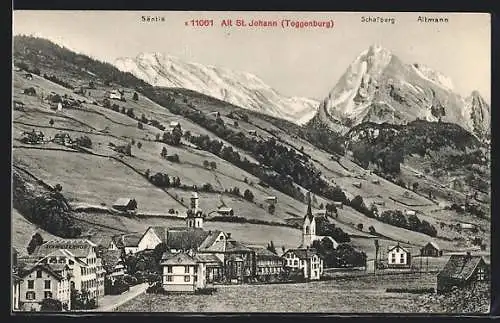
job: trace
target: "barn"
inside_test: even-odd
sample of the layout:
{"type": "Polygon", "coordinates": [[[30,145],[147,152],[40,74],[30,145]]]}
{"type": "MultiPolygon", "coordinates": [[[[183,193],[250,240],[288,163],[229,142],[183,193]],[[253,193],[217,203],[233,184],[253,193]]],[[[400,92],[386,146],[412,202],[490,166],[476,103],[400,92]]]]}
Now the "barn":
{"type": "Polygon", "coordinates": [[[113,205],[113,209],[124,212],[134,212],[137,208],[137,203],[135,199],[125,198],[118,198],[113,205]]]}
{"type": "Polygon", "coordinates": [[[438,273],[437,280],[437,292],[441,294],[450,291],[454,287],[464,287],[472,284],[476,282],[489,281],[490,268],[489,267],[481,256],[473,256],[468,252],[464,255],[452,255],[442,270],[438,273]]]}
{"type": "Polygon", "coordinates": [[[433,257],[437,257],[442,256],[443,253],[439,246],[434,242],[429,242],[422,248],[421,249],[421,256],[433,257]]]}

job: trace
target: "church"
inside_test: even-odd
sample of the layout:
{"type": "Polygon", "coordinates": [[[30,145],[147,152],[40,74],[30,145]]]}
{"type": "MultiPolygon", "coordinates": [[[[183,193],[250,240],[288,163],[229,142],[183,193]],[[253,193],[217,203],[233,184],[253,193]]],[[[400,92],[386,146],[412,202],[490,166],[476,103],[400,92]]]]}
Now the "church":
{"type": "Polygon", "coordinates": [[[321,229],[323,226],[329,224],[329,222],[325,214],[317,215],[313,215],[312,210],[310,193],[308,193],[308,205],[306,213],[304,217],[302,239],[302,243],[300,248],[305,248],[312,247],[313,241],[320,241],[324,239],[329,239],[332,243],[335,250],[338,246],[338,244],[332,237],[323,235],[321,234],[323,233],[321,229]]]}

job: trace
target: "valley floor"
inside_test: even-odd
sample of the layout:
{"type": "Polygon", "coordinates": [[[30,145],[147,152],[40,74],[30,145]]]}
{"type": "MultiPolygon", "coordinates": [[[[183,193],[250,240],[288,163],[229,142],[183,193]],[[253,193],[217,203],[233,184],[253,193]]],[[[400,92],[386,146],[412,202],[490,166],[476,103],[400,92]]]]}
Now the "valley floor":
{"type": "Polygon", "coordinates": [[[406,313],[419,312],[415,305],[422,295],[405,293],[387,293],[386,288],[435,288],[436,281],[435,274],[416,274],[391,275],[389,280],[385,275],[369,275],[353,278],[339,278],[335,280],[304,283],[275,285],[249,285],[217,286],[217,292],[210,296],[196,295],[165,295],[143,294],[119,307],[115,310],[121,312],[307,312],[340,313],[406,313]]]}

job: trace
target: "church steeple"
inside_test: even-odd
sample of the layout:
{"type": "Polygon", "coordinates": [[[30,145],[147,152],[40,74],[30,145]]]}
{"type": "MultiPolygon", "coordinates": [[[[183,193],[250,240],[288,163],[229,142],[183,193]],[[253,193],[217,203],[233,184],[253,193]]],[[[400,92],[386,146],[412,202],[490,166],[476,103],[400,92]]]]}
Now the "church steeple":
{"type": "Polygon", "coordinates": [[[307,194],[307,201],[308,205],[305,217],[306,218],[310,220],[313,218],[311,203],[311,194],[309,191],[307,194]]]}

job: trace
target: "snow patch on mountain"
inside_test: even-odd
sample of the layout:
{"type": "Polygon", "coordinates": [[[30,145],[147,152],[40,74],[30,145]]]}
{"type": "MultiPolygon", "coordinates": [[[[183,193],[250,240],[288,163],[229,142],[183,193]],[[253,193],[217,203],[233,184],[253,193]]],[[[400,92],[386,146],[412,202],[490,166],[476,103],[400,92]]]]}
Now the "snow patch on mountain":
{"type": "Polygon", "coordinates": [[[253,74],[245,72],[241,72],[213,66],[184,61],[176,57],[156,52],[152,53],[141,53],[135,58],[119,58],[113,63],[119,70],[130,73],[150,84],[156,86],[185,88],[205,94],[241,107],[291,121],[300,124],[308,122],[315,114],[319,105],[318,101],[312,99],[299,97],[287,97],[279,93],[253,74]]]}
{"type": "Polygon", "coordinates": [[[454,91],[454,86],[452,80],[448,77],[426,66],[419,64],[413,64],[412,67],[419,76],[441,87],[446,90],[450,91],[454,91]]]}

